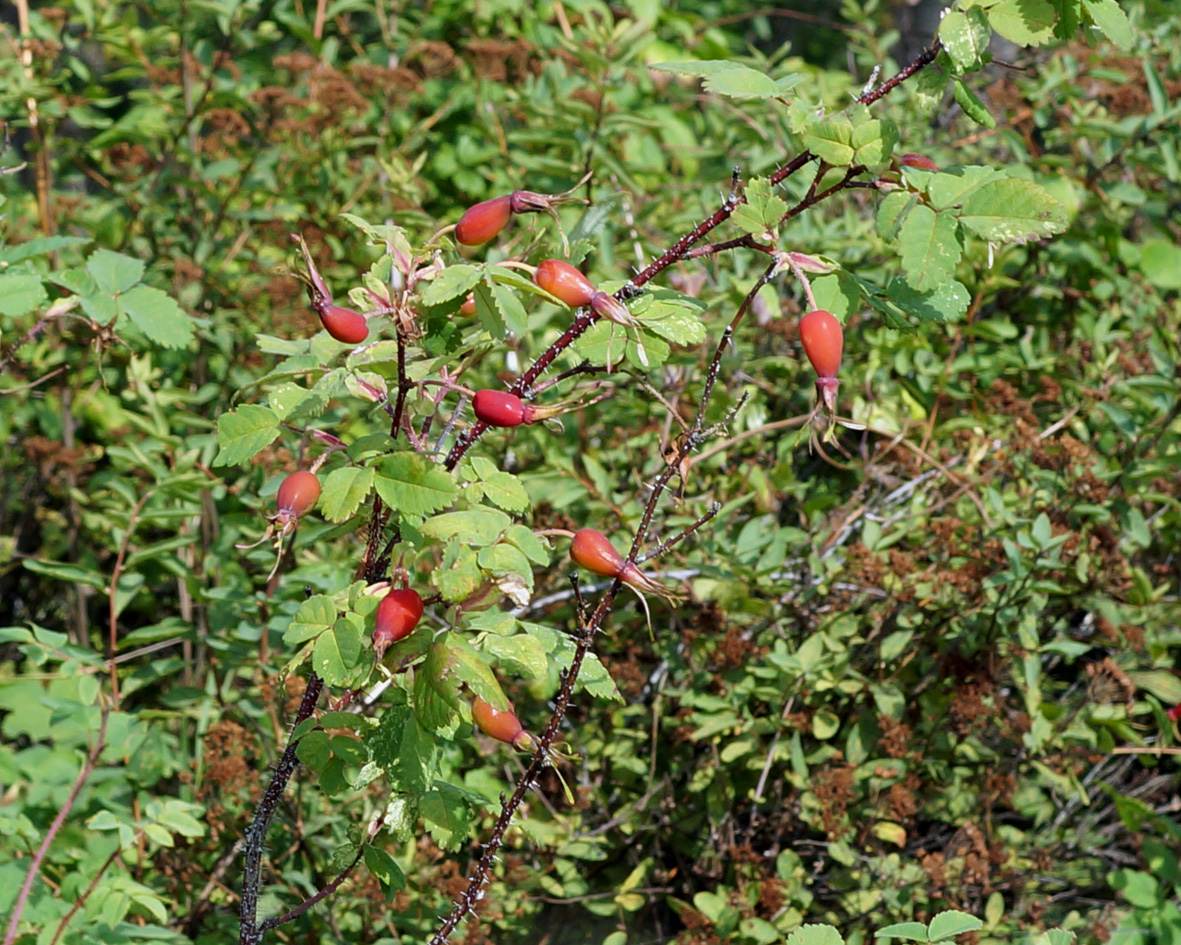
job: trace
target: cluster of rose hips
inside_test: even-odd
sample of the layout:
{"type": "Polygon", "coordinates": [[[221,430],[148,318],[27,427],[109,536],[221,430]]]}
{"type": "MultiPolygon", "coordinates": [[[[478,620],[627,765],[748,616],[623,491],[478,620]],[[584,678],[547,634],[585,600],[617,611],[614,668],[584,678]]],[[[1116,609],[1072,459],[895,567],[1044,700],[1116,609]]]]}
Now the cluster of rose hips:
{"type": "MultiPolygon", "coordinates": [[[[574,266],[559,259],[548,259],[531,268],[533,281],[538,287],[572,308],[589,306],[596,315],[627,327],[636,324],[621,301],[599,290],[574,266]]],[[[454,238],[463,246],[478,246],[495,238],[515,215],[530,212],[554,213],[553,206],[567,195],[546,195],[521,190],[476,204],[467,210],[454,227],[454,238]]],[[[805,352],[817,374],[817,390],[830,415],[834,413],[843,341],[842,325],[828,310],[811,309],[799,321],[799,336],[805,352]]],[[[633,563],[623,558],[604,534],[590,527],[573,533],[569,554],[574,563],[596,575],[618,579],[639,593],[652,592],[676,600],[676,593],[649,578],[633,563]]],[[[362,344],[369,336],[367,315],[335,303],[301,236],[296,238],[305,259],[311,304],[325,330],[336,340],[349,344],[362,344]]],[[[411,588],[390,588],[376,608],[371,645],[379,662],[391,645],[411,635],[424,614],[423,597],[411,588]]],[[[486,389],[473,393],[473,410],[478,420],[492,427],[511,427],[543,421],[568,409],[568,405],[545,407],[530,405],[511,392],[486,389]]],[[[286,476],[277,493],[277,512],[270,520],[271,530],[283,538],[294,530],[299,518],[317,504],[321,489],[316,473],[303,469],[286,476]]],[[[536,742],[523,728],[512,707],[500,711],[477,696],[472,703],[473,720],[484,733],[524,751],[534,749],[536,742]]],[[[475,306],[470,295],[460,310],[475,306]]]]}

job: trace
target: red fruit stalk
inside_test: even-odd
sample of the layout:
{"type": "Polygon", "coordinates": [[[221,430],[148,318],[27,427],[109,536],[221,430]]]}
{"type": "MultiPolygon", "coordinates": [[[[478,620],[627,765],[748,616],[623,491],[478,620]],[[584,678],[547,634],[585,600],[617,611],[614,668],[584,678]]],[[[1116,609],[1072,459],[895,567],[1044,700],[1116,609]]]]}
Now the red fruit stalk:
{"type": "Polygon", "coordinates": [[[375,626],[372,637],[372,645],[378,659],[382,657],[388,647],[394,643],[406,637],[415,629],[423,614],[423,602],[421,597],[416,591],[408,589],[395,589],[388,592],[379,604],[375,616],[375,626]]]}
{"type": "Polygon", "coordinates": [[[839,384],[838,375],[843,349],[843,330],[838,320],[829,311],[817,309],[804,314],[799,323],[799,335],[806,354],[818,376],[816,387],[829,413],[835,413],[836,397],[839,384]]]}
{"type": "Polygon", "coordinates": [[[534,283],[570,307],[576,308],[590,304],[596,293],[595,289],[584,274],[575,267],[563,261],[555,259],[547,259],[538,265],[533,276],[534,283]]]}
{"type": "Polygon", "coordinates": [[[493,738],[523,751],[533,751],[537,748],[535,740],[523,727],[511,705],[505,710],[499,710],[477,696],[472,703],[472,715],[477,726],[486,734],[493,738]]]}
{"type": "Polygon", "coordinates": [[[670,599],[676,599],[676,593],[653,580],[639,570],[635,564],[627,561],[618,553],[607,537],[595,529],[583,528],[575,533],[570,549],[570,556],[577,565],[600,576],[620,578],[622,582],[639,591],[653,592],[670,599]]]}

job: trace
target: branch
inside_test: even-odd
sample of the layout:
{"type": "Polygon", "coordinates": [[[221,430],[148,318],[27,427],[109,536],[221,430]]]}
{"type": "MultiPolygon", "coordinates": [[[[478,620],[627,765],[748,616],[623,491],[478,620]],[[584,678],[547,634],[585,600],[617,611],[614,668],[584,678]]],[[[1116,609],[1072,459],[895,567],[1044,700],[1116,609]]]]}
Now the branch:
{"type": "MultiPolygon", "coordinates": [[[[267,829],[297,763],[296,752],[300,739],[291,739],[278,762],[271,780],[256,810],[255,816],[245,833],[243,879],[240,910],[240,945],[259,945],[264,929],[257,924],[257,911],[263,846],[267,829]]],[[[323,680],[313,672],[307,681],[307,685],[293,724],[293,729],[312,715],[324,685],[323,680]]]]}

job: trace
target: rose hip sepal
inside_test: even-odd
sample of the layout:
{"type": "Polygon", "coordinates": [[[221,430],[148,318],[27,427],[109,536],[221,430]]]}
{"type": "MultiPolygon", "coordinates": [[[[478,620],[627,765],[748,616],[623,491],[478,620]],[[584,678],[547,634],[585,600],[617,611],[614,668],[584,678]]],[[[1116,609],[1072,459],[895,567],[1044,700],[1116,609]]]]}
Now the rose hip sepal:
{"type": "Polygon", "coordinates": [[[590,300],[590,305],[593,311],[600,316],[622,326],[633,326],[638,324],[637,320],[632,316],[624,304],[611,295],[600,291],[595,291],[590,300]]]}
{"type": "Polygon", "coordinates": [[[389,591],[379,604],[375,614],[375,626],[372,637],[372,646],[379,661],[389,646],[406,637],[415,629],[423,614],[423,602],[421,597],[416,591],[409,589],[394,589],[389,591]]]}
{"type": "Polygon", "coordinates": [[[557,259],[546,259],[537,266],[533,276],[534,283],[573,309],[590,304],[595,295],[596,290],[584,274],[571,264],[557,259]]]}
{"type": "Polygon", "coordinates": [[[584,528],[575,532],[570,549],[571,559],[579,566],[595,574],[606,577],[618,577],[624,583],[637,590],[656,593],[670,600],[676,600],[679,596],[676,592],[656,582],[640,571],[634,563],[628,562],[618,553],[607,537],[595,529],[584,528]]]}
{"type": "Polygon", "coordinates": [[[472,715],[476,724],[484,733],[497,740],[511,745],[519,750],[533,752],[536,748],[536,741],[523,727],[511,705],[505,710],[499,710],[477,696],[472,702],[472,715]]]}
{"type": "Polygon", "coordinates": [[[829,311],[819,309],[807,312],[799,321],[799,335],[806,354],[818,376],[816,383],[817,389],[829,413],[835,413],[836,397],[839,386],[838,374],[843,351],[843,330],[838,320],[829,311]]]}

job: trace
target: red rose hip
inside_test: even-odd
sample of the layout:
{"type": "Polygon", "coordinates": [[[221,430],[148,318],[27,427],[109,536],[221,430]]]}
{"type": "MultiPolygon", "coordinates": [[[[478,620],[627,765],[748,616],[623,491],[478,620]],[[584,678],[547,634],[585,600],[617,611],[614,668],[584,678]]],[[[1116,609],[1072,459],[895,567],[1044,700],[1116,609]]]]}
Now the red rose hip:
{"type": "Polygon", "coordinates": [[[511,706],[505,710],[499,710],[477,696],[472,703],[473,718],[477,726],[486,734],[499,741],[509,744],[518,749],[530,751],[535,749],[536,744],[533,738],[523,727],[511,706]]]}
{"type": "Polygon", "coordinates": [[[315,474],[305,469],[288,475],[281,484],[277,493],[276,501],[278,512],[293,519],[301,516],[315,505],[321,493],[321,486],[315,474]]]}
{"type": "Polygon", "coordinates": [[[346,344],[360,344],[367,339],[369,332],[366,317],[355,310],[333,304],[329,304],[319,309],[318,313],[323,327],[334,339],[346,344]]]}
{"type": "Polygon", "coordinates": [[[905,153],[898,158],[898,162],[901,166],[917,168],[934,172],[939,172],[939,167],[932,160],[924,155],[916,153],[905,153]]]}
{"type": "Polygon", "coordinates": [[[843,331],[839,321],[829,311],[817,309],[806,313],[801,319],[799,325],[799,335],[806,354],[818,376],[822,378],[835,378],[839,371],[843,347],[843,331]]]}
{"type": "Polygon", "coordinates": [[[584,274],[575,267],[563,261],[555,259],[547,259],[538,265],[533,276],[534,283],[572,308],[588,305],[597,291],[584,274]]]}
{"type": "Polygon", "coordinates": [[[379,658],[390,645],[406,637],[415,629],[423,614],[423,602],[421,597],[416,591],[408,589],[394,589],[389,591],[379,604],[375,616],[375,627],[372,637],[372,645],[379,658]]]}
{"type": "Polygon", "coordinates": [[[489,241],[499,234],[512,216],[512,194],[474,204],[462,215],[455,227],[454,235],[458,243],[467,246],[477,246],[489,241]]]}
{"type": "Polygon", "coordinates": [[[473,399],[473,408],[478,420],[495,427],[515,427],[532,420],[532,409],[519,398],[507,392],[487,389],[477,391],[473,399]]]}

